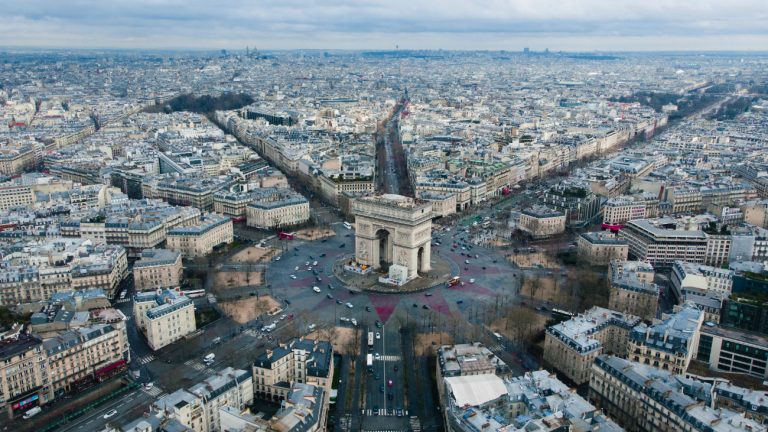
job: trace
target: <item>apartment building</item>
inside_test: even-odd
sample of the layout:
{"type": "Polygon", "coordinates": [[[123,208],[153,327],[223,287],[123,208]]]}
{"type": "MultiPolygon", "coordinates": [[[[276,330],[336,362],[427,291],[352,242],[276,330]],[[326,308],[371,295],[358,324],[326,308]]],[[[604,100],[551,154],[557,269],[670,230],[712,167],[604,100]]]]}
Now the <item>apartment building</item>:
{"type": "Polygon", "coordinates": [[[34,145],[26,145],[21,145],[3,146],[0,150],[0,174],[7,176],[13,176],[21,173],[26,170],[34,168],[41,160],[39,152],[34,145]]]}
{"type": "Polygon", "coordinates": [[[248,226],[261,229],[267,229],[288,227],[306,223],[310,217],[310,212],[309,203],[303,196],[293,193],[289,195],[284,195],[273,200],[261,200],[253,202],[246,209],[248,226]]]}
{"type": "Polygon", "coordinates": [[[603,224],[612,225],[622,225],[631,220],[648,218],[647,205],[644,200],[635,200],[630,197],[621,197],[609,198],[603,205],[601,210],[603,219],[603,224]]]}
{"type": "Polygon", "coordinates": [[[5,211],[12,208],[19,207],[30,207],[35,201],[35,196],[31,186],[24,185],[2,185],[0,188],[0,211],[5,211]]]}
{"type": "Polygon", "coordinates": [[[419,193],[417,197],[432,204],[432,210],[435,217],[445,217],[456,213],[456,195],[451,193],[443,193],[424,191],[419,193]]]}
{"type": "Polygon", "coordinates": [[[134,286],[136,291],[155,290],[158,288],[172,288],[180,286],[183,274],[182,259],[181,252],[163,249],[147,249],[141,252],[140,259],[134,263],[133,268],[134,286]]]}
{"type": "Polygon", "coordinates": [[[608,277],[609,281],[627,276],[631,274],[638,282],[648,284],[653,283],[655,275],[655,271],[652,265],[646,262],[640,261],[633,261],[616,260],[609,262],[608,277]]]}
{"type": "Polygon", "coordinates": [[[608,264],[613,260],[626,260],[628,255],[629,248],[626,240],[607,232],[586,232],[581,234],[577,238],[577,252],[579,259],[594,265],[604,265],[608,264]]]}
{"type": "Polygon", "coordinates": [[[58,397],[71,392],[77,392],[94,384],[107,379],[127,369],[127,365],[130,360],[130,354],[125,323],[121,321],[111,324],[97,324],[64,332],[52,338],[43,341],[43,347],[47,360],[47,371],[51,390],[54,396],[58,397]]]}
{"type": "Polygon", "coordinates": [[[598,356],[592,366],[592,374],[589,385],[589,400],[627,431],[651,431],[666,432],[689,431],[716,432],[754,432],[767,430],[764,425],[745,417],[743,413],[723,407],[712,407],[711,393],[711,385],[663,370],[612,356],[598,356]]]}
{"type": "Polygon", "coordinates": [[[148,344],[153,350],[157,350],[182,338],[196,330],[196,324],[193,300],[176,291],[168,289],[158,289],[154,291],[139,292],[134,297],[134,317],[136,325],[145,334],[148,344]]]}
{"type": "Polygon", "coordinates": [[[211,253],[215,247],[223,244],[227,244],[233,242],[233,228],[232,219],[212,213],[209,213],[202,216],[199,223],[190,226],[178,227],[168,230],[167,235],[167,248],[173,250],[181,252],[185,257],[199,257],[207,255],[211,253]]]}
{"type": "Polygon", "coordinates": [[[99,245],[94,250],[95,254],[90,257],[82,259],[72,267],[71,273],[71,285],[72,289],[77,289],[98,288],[104,290],[108,297],[112,299],[114,298],[122,281],[128,274],[127,255],[126,251],[123,247],[114,245],[99,245]]]}
{"type": "Polygon", "coordinates": [[[632,329],[629,335],[629,347],[627,353],[629,359],[678,374],[685,373],[692,359],[696,353],[698,337],[704,318],[704,313],[693,304],[688,303],[678,307],[674,313],[651,325],[640,323],[632,329]]]}
{"type": "MultiPolygon", "coordinates": [[[[638,266],[635,270],[623,269],[620,273],[617,268],[615,274],[610,275],[609,309],[637,316],[645,320],[652,320],[657,317],[660,287],[653,282],[653,272],[652,267],[650,281],[648,277],[647,266],[638,266]]],[[[614,261],[611,263],[620,263],[623,261],[614,261]]]]}
{"type": "Polygon", "coordinates": [[[42,341],[35,336],[25,333],[18,327],[11,332],[1,335],[0,342],[0,409],[4,410],[10,418],[18,417],[31,408],[48,403],[52,398],[52,393],[42,341]]]}
{"type": "Polygon", "coordinates": [[[235,369],[228,367],[208,377],[201,382],[189,388],[189,392],[202,399],[203,416],[207,427],[202,431],[219,431],[220,418],[219,414],[220,408],[231,407],[242,409],[252,403],[254,394],[252,371],[248,370],[235,369]]]}
{"type": "Polygon", "coordinates": [[[545,206],[538,205],[522,210],[520,213],[518,228],[527,233],[533,238],[542,239],[565,232],[566,222],[566,217],[564,213],[545,206]]]}
{"type": "Polygon", "coordinates": [[[733,282],[734,271],[726,269],[682,261],[677,260],[673,263],[670,281],[673,293],[681,303],[691,294],[702,295],[712,294],[722,299],[727,298],[731,294],[733,282]]]}
{"type": "Polygon", "coordinates": [[[594,307],[569,320],[551,326],[546,329],[544,347],[544,361],[578,385],[588,382],[591,362],[602,353],[612,353],[622,356],[626,355],[628,345],[629,333],[640,321],[639,317],[599,307],[594,307]]]}
{"type": "Polygon", "coordinates": [[[227,367],[209,376],[201,382],[187,389],[180,389],[170,394],[160,397],[153,403],[153,407],[163,418],[176,420],[182,425],[196,432],[211,432],[229,430],[221,428],[220,410],[228,407],[241,411],[253,402],[253,382],[250,370],[243,370],[227,367]]]}
{"type": "Polygon", "coordinates": [[[547,431],[578,431],[617,432],[621,430],[614,422],[600,413],[598,409],[562,382],[553,374],[545,370],[538,370],[516,377],[504,378],[491,374],[446,377],[441,380],[438,388],[443,408],[447,429],[458,432],[547,431]]]}
{"type": "Polygon", "coordinates": [[[331,344],[327,341],[321,341],[302,339],[294,339],[285,344],[281,345],[260,355],[255,361],[253,367],[254,392],[257,398],[275,401],[283,400],[288,397],[289,388],[281,384],[288,382],[307,383],[324,388],[328,395],[332,377],[333,365],[333,354],[331,344]]]}
{"type": "Polygon", "coordinates": [[[476,343],[448,345],[441,346],[438,350],[437,357],[439,365],[438,373],[440,377],[491,374],[502,376],[508,375],[511,371],[507,364],[500,359],[491,351],[485,346],[476,341],[476,343]]]}

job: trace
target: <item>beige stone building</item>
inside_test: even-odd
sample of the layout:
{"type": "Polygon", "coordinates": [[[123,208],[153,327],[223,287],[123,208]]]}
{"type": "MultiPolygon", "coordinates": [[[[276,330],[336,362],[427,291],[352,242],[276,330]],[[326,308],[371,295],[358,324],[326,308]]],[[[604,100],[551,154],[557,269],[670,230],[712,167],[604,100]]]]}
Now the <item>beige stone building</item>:
{"type": "Polygon", "coordinates": [[[452,193],[444,193],[425,191],[419,193],[418,197],[430,203],[432,206],[433,217],[445,217],[456,213],[456,195],[452,193]]]}
{"type": "Polygon", "coordinates": [[[40,158],[39,154],[33,145],[16,145],[14,146],[5,146],[0,149],[0,174],[8,176],[13,176],[31,168],[35,167],[40,158]]]}
{"type": "Polygon", "coordinates": [[[640,318],[630,315],[599,307],[593,308],[567,321],[548,327],[545,334],[544,353],[545,363],[549,364],[578,385],[585,383],[589,380],[589,376],[591,364],[596,357],[604,353],[614,353],[621,356],[626,355],[630,330],[640,322],[640,318]]]}
{"type": "Polygon", "coordinates": [[[280,384],[288,382],[306,383],[325,388],[327,398],[330,392],[333,369],[333,351],[330,342],[301,339],[294,339],[262,354],[254,362],[253,369],[254,391],[257,398],[278,401],[287,399],[289,388],[280,384]]]}
{"type": "Polygon", "coordinates": [[[32,205],[35,201],[35,196],[31,187],[22,185],[8,185],[6,186],[0,186],[0,211],[4,211],[14,207],[27,207],[32,205]]]}
{"type": "Polygon", "coordinates": [[[654,269],[647,263],[613,260],[609,268],[609,276],[610,290],[608,307],[613,310],[637,316],[645,320],[651,321],[657,316],[660,287],[653,282],[654,269]]]}
{"type": "Polygon", "coordinates": [[[95,382],[105,380],[126,369],[130,358],[128,339],[124,321],[111,324],[96,324],[88,327],[84,327],[62,333],[55,337],[44,341],[43,346],[48,362],[48,373],[51,390],[56,397],[88,387],[95,382]]]}
{"type": "Polygon", "coordinates": [[[216,246],[233,242],[233,228],[232,219],[211,213],[203,216],[198,224],[194,225],[174,228],[168,231],[167,236],[167,248],[181,252],[184,256],[191,257],[198,257],[210,254],[216,246]]]}
{"type": "Polygon", "coordinates": [[[175,342],[196,330],[196,321],[194,311],[194,305],[193,300],[176,291],[167,289],[163,290],[151,291],[137,293],[134,297],[134,317],[136,325],[145,335],[151,349],[156,350],[175,342]]]}
{"type": "Polygon", "coordinates": [[[128,275],[127,255],[126,251],[123,247],[114,245],[102,245],[96,247],[95,250],[98,254],[94,254],[90,259],[81,259],[78,264],[72,267],[71,276],[71,289],[79,289],[98,288],[103,289],[109,298],[114,298],[121,282],[128,275]]]}
{"type": "Polygon", "coordinates": [[[628,358],[633,361],[649,365],[678,374],[685,373],[698,347],[699,332],[704,319],[704,312],[692,304],[688,303],[677,307],[674,313],[651,325],[643,323],[639,324],[632,329],[629,339],[628,358]]]}
{"type": "Polygon", "coordinates": [[[21,332],[21,328],[16,328],[12,334],[3,334],[0,343],[0,409],[4,410],[9,417],[18,417],[31,408],[48,403],[52,399],[47,367],[41,340],[34,336],[21,332]]]}
{"type": "Polygon", "coordinates": [[[518,228],[535,238],[545,238],[565,232],[566,222],[566,217],[564,213],[544,206],[537,205],[521,211],[519,219],[518,228]]]}
{"type": "Polygon", "coordinates": [[[292,194],[283,198],[267,201],[259,201],[253,202],[246,208],[247,218],[247,225],[254,228],[265,229],[288,227],[306,223],[310,217],[310,210],[309,203],[305,198],[298,194],[292,194]]]}
{"type": "Polygon", "coordinates": [[[171,288],[180,286],[183,274],[182,260],[180,252],[163,249],[147,249],[142,252],[139,260],[134,263],[133,267],[134,285],[136,291],[155,290],[158,288],[171,288]]]}
{"type": "Polygon", "coordinates": [[[613,234],[606,232],[587,232],[577,236],[577,252],[580,259],[595,265],[604,265],[609,263],[613,260],[626,260],[628,255],[629,248],[626,240],[618,238],[613,234]]]}

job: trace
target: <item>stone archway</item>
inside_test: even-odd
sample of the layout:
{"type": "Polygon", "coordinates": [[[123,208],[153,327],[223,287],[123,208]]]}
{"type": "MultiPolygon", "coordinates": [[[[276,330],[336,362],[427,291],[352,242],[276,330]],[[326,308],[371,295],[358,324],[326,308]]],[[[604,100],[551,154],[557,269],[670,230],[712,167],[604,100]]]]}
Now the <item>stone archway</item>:
{"type": "Polygon", "coordinates": [[[387,268],[394,264],[406,268],[409,280],[430,270],[430,253],[432,208],[428,202],[398,195],[383,195],[355,199],[353,206],[353,212],[355,216],[355,260],[360,264],[370,266],[375,269],[387,268]]]}

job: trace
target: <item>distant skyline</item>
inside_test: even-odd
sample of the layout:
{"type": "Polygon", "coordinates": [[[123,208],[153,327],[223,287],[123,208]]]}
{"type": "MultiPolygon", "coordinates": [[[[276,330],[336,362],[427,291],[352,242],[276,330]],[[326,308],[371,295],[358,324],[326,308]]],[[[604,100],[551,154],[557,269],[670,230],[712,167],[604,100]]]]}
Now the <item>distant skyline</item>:
{"type": "Polygon", "coordinates": [[[516,51],[528,47],[532,50],[577,51],[768,51],[768,1],[764,0],[665,0],[523,0],[507,1],[415,0],[363,1],[341,0],[316,1],[308,0],[226,0],[211,2],[196,0],[64,0],[31,0],[5,3],[0,10],[0,47],[58,48],[219,49],[243,49],[247,46],[260,49],[395,49],[500,50],[516,51]]]}

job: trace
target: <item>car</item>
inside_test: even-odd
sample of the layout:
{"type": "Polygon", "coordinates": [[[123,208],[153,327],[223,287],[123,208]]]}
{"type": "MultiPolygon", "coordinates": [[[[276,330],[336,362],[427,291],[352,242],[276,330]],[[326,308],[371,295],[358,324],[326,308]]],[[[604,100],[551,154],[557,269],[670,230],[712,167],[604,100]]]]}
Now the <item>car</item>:
{"type": "Polygon", "coordinates": [[[322,281],[321,277],[317,276],[316,279],[318,282],[322,281]]]}
{"type": "Polygon", "coordinates": [[[294,280],[298,278],[293,274],[290,275],[291,279],[295,279],[294,280]]]}
{"type": "Polygon", "coordinates": [[[400,368],[396,365],[394,365],[394,372],[397,372],[399,369],[400,368]]]}
{"type": "Polygon", "coordinates": [[[279,261],[281,260],[281,256],[277,256],[275,259],[275,261],[279,261]]]}
{"type": "Polygon", "coordinates": [[[469,264],[470,263],[469,260],[465,260],[465,264],[469,264]]]}
{"type": "Polygon", "coordinates": [[[333,299],[334,298],[332,294],[329,293],[325,296],[329,299],[333,299]]]}
{"type": "Polygon", "coordinates": [[[286,299],[283,301],[287,304],[285,305],[289,305],[292,303],[287,299],[286,299]]]}
{"type": "Polygon", "coordinates": [[[382,323],[378,321],[376,321],[376,324],[375,324],[377,328],[381,328],[382,327],[382,323]]]}
{"type": "Polygon", "coordinates": [[[306,269],[309,271],[313,271],[311,266],[306,269]]]}
{"type": "Polygon", "coordinates": [[[343,243],[338,247],[340,248],[344,248],[345,247],[345,243],[343,243]]]}
{"type": "Polygon", "coordinates": [[[412,307],[416,308],[417,307],[419,306],[415,303],[413,303],[412,307]]]}
{"type": "Polygon", "coordinates": [[[379,389],[380,393],[384,393],[385,391],[384,385],[380,385],[380,388],[379,389]]]}
{"type": "Polygon", "coordinates": [[[379,414],[379,406],[377,405],[373,405],[373,410],[372,408],[373,415],[378,416],[379,414]]]}
{"type": "Polygon", "coordinates": [[[349,302],[347,302],[346,305],[346,307],[351,308],[349,309],[353,308],[353,304],[349,302]]]}
{"type": "Polygon", "coordinates": [[[317,260],[316,262],[315,260],[312,264],[313,266],[317,266],[318,264],[317,260]]]}
{"type": "Polygon", "coordinates": [[[463,304],[463,300],[457,300],[456,303],[459,304],[463,304]]]}
{"type": "Polygon", "coordinates": [[[426,310],[429,309],[429,306],[425,304],[421,306],[423,307],[422,308],[426,310]]]}
{"type": "Polygon", "coordinates": [[[310,266],[310,262],[308,260],[306,263],[305,261],[305,266],[310,266]]]}
{"type": "Polygon", "coordinates": [[[314,256],[310,255],[309,254],[309,259],[312,260],[314,260],[314,256]]]}
{"type": "Polygon", "coordinates": [[[294,270],[295,271],[299,271],[299,267],[297,265],[294,270]]]}
{"type": "Polygon", "coordinates": [[[469,281],[470,283],[474,283],[475,281],[474,277],[473,279],[472,277],[469,281]]]}
{"type": "Polygon", "coordinates": [[[147,382],[149,383],[145,383],[143,387],[144,387],[145,390],[149,390],[153,388],[154,387],[154,383],[152,382],[147,382]]]}
{"type": "Polygon", "coordinates": [[[404,413],[402,408],[396,408],[395,412],[397,417],[403,417],[404,413]]]}
{"type": "Polygon", "coordinates": [[[434,294],[432,293],[428,293],[430,292],[426,293],[425,294],[426,297],[430,297],[434,294]]]}
{"type": "Polygon", "coordinates": [[[292,314],[288,314],[287,317],[287,319],[292,320],[294,318],[294,314],[290,313],[292,314]]]}
{"type": "Polygon", "coordinates": [[[337,299],[336,301],[337,305],[338,303],[339,305],[343,303],[340,299],[337,299]]]}
{"type": "Polygon", "coordinates": [[[381,339],[381,334],[378,332],[375,333],[375,338],[377,339],[381,339]]]}
{"type": "Polygon", "coordinates": [[[350,322],[353,326],[357,326],[357,320],[355,318],[351,318],[350,321],[350,322]]]}
{"type": "Polygon", "coordinates": [[[314,292],[319,293],[321,292],[321,289],[319,287],[315,286],[312,289],[314,292]]]}
{"type": "Polygon", "coordinates": [[[388,393],[387,398],[388,400],[392,401],[393,399],[393,395],[392,393],[388,393]]]}
{"type": "Polygon", "coordinates": [[[108,419],[114,416],[118,413],[117,410],[113,409],[111,409],[103,415],[103,419],[108,419]]]}
{"type": "Polygon", "coordinates": [[[280,316],[279,319],[280,321],[281,319],[281,321],[286,319],[288,317],[286,316],[288,315],[284,314],[280,316]]]}
{"type": "Polygon", "coordinates": [[[326,256],[326,253],[321,253],[320,256],[322,258],[326,256]]]}
{"type": "Polygon", "coordinates": [[[366,306],[365,309],[366,311],[371,312],[372,310],[370,306],[366,306]]]}
{"type": "Polygon", "coordinates": [[[375,353],[374,355],[374,359],[376,360],[380,360],[381,359],[381,355],[379,353],[375,353]]]}

